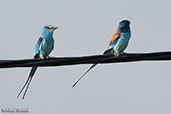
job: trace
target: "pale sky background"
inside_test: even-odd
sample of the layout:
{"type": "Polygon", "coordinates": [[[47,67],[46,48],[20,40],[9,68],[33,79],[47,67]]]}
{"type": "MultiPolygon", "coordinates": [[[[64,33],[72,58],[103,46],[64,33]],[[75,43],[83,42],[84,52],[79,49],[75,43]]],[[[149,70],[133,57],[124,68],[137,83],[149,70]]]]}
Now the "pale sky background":
{"type": "MultiPolygon", "coordinates": [[[[134,53],[161,51],[171,51],[171,38],[169,34],[171,33],[171,0],[124,0],[71,0],[0,0],[0,28],[1,36],[0,48],[1,50],[0,59],[21,59],[32,58],[36,40],[40,37],[42,27],[47,24],[51,24],[60,28],[54,32],[55,42],[55,48],[51,54],[51,56],[61,57],[62,56],[68,57],[73,56],[79,56],[101,54],[106,47],[110,38],[114,33],[120,21],[124,19],[129,19],[131,22],[132,37],[126,52],[136,52],[134,53]]],[[[15,98],[27,79],[30,68],[0,69],[0,109],[11,108],[28,108],[31,114],[171,114],[171,77],[170,72],[171,64],[169,60],[165,62],[141,62],[114,64],[99,65],[89,73],[87,75],[74,89],[71,88],[72,84],[87,70],[90,65],[80,65],[60,67],[44,68],[39,68],[36,73],[33,79],[30,87],[24,100],[15,98]]]]}

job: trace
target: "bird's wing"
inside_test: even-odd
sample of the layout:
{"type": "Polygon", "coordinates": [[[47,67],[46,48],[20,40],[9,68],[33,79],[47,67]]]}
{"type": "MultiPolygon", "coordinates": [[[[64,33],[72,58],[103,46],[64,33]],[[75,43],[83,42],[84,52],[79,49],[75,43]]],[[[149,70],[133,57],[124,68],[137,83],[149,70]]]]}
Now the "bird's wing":
{"type": "Polygon", "coordinates": [[[106,48],[105,50],[106,52],[109,48],[110,50],[110,47],[114,47],[115,46],[117,42],[120,37],[120,32],[115,32],[115,33],[111,38],[109,41],[109,43],[106,48]]]}
{"type": "Polygon", "coordinates": [[[126,35],[122,36],[121,37],[117,42],[114,48],[115,51],[119,53],[123,52],[126,48],[127,48],[130,37],[129,33],[126,37],[126,35]]]}
{"type": "Polygon", "coordinates": [[[37,58],[39,55],[40,46],[41,46],[43,39],[41,37],[37,40],[34,52],[34,58],[37,58]]]}

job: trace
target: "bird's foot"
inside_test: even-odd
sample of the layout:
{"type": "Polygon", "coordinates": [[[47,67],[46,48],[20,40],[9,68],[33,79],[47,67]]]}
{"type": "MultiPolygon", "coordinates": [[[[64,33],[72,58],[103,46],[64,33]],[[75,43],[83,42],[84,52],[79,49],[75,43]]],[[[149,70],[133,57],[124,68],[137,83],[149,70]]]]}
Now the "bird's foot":
{"type": "Polygon", "coordinates": [[[42,60],[44,60],[46,58],[42,56],[41,55],[39,59],[42,60]]]}
{"type": "Polygon", "coordinates": [[[119,53],[115,51],[114,54],[115,57],[119,57],[120,54],[119,53]]]}

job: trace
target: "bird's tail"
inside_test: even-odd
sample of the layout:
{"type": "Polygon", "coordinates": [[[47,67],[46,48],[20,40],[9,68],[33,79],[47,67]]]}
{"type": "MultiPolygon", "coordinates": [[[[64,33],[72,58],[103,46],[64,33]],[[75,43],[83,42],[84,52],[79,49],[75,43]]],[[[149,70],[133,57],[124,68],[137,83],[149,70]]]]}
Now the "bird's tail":
{"type": "Polygon", "coordinates": [[[76,87],[75,86],[87,73],[98,64],[93,64],[81,77],[74,83],[72,87],[76,87]]]}
{"type": "Polygon", "coordinates": [[[32,80],[33,76],[37,69],[37,67],[32,67],[31,71],[30,71],[29,76],[23,87],[19,93],[17,97],[18,98],[22,92],[24,90],[25,86],[26,86],[25,92],[24,92],[22,99],[24,99],[25,96],[31,81],[32,80]],[[26,86],[27,85],[27,86],[26,86]]]}
{"type": "MultiPolygon", "coordinates": [[[[89,71],[97,65],[97,63],[93,64],[80,78],[74,83],[72,87],[75,87],[78,82],[86,75],[89,71]]],[[[113,52],[113,48],[112,48],[105,50],[103,54],[104,55],[112,55],[114,51],[113,52]]]]}

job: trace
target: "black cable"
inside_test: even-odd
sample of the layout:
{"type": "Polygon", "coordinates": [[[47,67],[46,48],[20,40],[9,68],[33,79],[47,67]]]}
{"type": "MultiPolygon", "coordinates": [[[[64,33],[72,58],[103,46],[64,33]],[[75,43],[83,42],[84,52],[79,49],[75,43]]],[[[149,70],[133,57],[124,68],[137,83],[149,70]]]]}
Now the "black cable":
{"type": "Polygon", "coordinates": [[[44,60],[35,59],[31,59],[13,60],[0,60],[0,68],[7,68],[24,67],[28,67],[37,66],[41,67],[58,66],[74,65],[81,64],[92,64],[99,63],[97,64],[114,63],[128,62],[143,61],[162,61],[171,60],[171,52],[169,51],[167,52],[163,52],[145,53],[126,53],[119,56],[121,57],[114,57],[114,55],[94,55],[90,56],[76,57],[64,57],[48,58],[44,60]]]}

